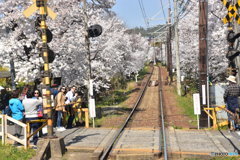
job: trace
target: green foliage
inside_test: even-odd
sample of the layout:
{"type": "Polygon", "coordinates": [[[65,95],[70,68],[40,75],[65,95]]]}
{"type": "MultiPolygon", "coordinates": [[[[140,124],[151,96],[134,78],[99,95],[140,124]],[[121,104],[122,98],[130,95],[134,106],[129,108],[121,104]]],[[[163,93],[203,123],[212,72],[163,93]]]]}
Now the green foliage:
{"type": "Polygon", "coordinates": [[[127,82],[123,75],[119,74],[115,76],[111,79],[110,84],[111,82],[111,87],[113,90],[118,89],[125,89],[127,85],[127,82]]]}
{"type": "Polygon", "coordinates": [[[131,82],[127,82],[127,84],[125,88],[125,89],[112,90],[112,91],[105,92],[105,93],[98,96],[96,102],[98,107],[99,106],[109,106],[119,104],[126,100],[127,99],[129,94],[133,92],[135,89],[135,87],[136,83],[132,81],[131,82]]]}
{"type": "Polygon", "coordinates": [[[179,126],[172,125],[174,126],[171,126],[175,129],[183,129],[183,127],[179,126]]]}
{"type": "Polygon", "coordinates": [[[128,97],[128,93],[124,91],[110,91],[108,95],[104,95],[100,96],[98,100],[97,101],[97,105],[102,106],[106,106],[119,104],[126,100],[128,97]]]}
{"type": "MultiPolygon", "coordinates": [[[[104,117],[100,118],[96,118],[95,121],[95,127],[101,127],[101,126],[104,122],[106,118],[104,117]]],[[[90,124],[93,124],[93,119],[90,119],[90,124]]]]}
{"type": "MultiPolygon", "coordinates": [[[[105,92],[98,95],[96,99],[97,99],[96,101],[98,106],[102,106],[115,105],[121,103],[127,99],[128,97],[128,96],[134,88],[135,82],[133,82],[131,78],[127,80],[122,74],[117,74],[112,78],[110,82],[111,84],[111,90],[109,91],[105,91],[105,92]]],[[[146,74],[148,74],[148,72],[150,68],[148,65],[144,65],[146,66],[139,72],[138,80],[142,80],[146,74]]]]}
{"type": "Polygon", "coordinates": [[[181,89],[181,91],[182,95],[191,94],[198,92],[198,82],[197,80],[188,78],[188,79],[186,78],[182,84],[181,89]]]}
{"type": "Polygon", "coordinates": [[[145,75],[149,73],[150,67],[151,66],[145,65],[143,69],[139,71],[138,75],[139,73],[138,79],[141,80],[143,79],[145,75]]]}
{"type": "Polygon", "coordinates": [[[176,96],[178,105],[182,108],[183,108],[184,114],[185,114],[192,118],[193,119],[197,118],[196,117],[194,114],[193,100],[191,95],[189,95],[189,94],[184,97],[180,96],[178,96],[176,90],[175,92],[176,96]]]}
{"type": "Polygon", "coordinates": [[[20,81],[20,82],[17,83],[17,88],[23,88],[27,85],[32,86],[34,85],[34,82],[30,82],[28,83],[20,81]]]}
{"type": "Polygon", "coordinates": [[[215,157],[209,160],[239,160],[239,157],[228,157],[224,156],[222,157],[215,157]]]}
{"type": "MultiPolygon", "coordinates": [[[[106,115],[101,118],[95,119],[95,127],[101,127],[104,122],[107,122],[105,121],[109,118],[120,116],[121,115],[106,115]]],[[[116,126],[113,125],[109,127],[113,128],[117,128],[120,126],[116,126]]],[[[92,121],[94,120],[90,119],[90,124],[94,123],[92,121]]]]}
{"type": "MultiPolygon", "coordinates": [[[[8,85],[8,81],[7,78],[0,78],[0,86],[2,86],[6,87],[8,85]]],[[[4,67],[0,66],[0,71],[9,71],[9,68],[4,67]]]]}
{"type": "Polygon", "coordinates": [[[218,126],[218,129],[221,130],[228,130],[230,128],[226,125],[224,126],[218,126]]]}
{"type": "MultiPolygon", "coordinates": [[[[159,29],[160,28],[161,28],[165,25],[156,25],[156,26],[145,29],[142,27],[138,27],[131,29],[127,30],[127,33],[132,34],[139,34],[139,32],[142,36],[147,37],[152,37],[152,33],[159,29]]],[[[165,31],[163,30],[162,30],[163,32],[165,31]]]]}
{"type": "Polygon", "coordinates": [[[0,153],[1,157],[0,159],[3,160],[28,160],[32,158],[35,154],[35,151],[31,149],[26,150],[24,149],[20,149],[10,145],[1,145],[0,143],[0,153]]]}
{"type": "MultiPolygon", "coordinates": [[[[11,87],[11,79],[9,78],[0,78],[0,86],[7,87],[11,87]]],[[[27,85],[34,85],[34,82],[27,83],[23,82],[19,81],[21,82],[17,82],[17,88],[21,88],[20,89],[27,85]]],[[[0,66],[0,71],[9,71],[9,68],[0,66]]]]}

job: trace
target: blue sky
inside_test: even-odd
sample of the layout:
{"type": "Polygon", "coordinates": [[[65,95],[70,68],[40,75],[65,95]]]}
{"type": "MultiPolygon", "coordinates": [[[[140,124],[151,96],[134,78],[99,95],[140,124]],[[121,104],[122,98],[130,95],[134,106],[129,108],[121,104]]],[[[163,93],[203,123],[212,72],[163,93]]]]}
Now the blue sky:
{"type": "MultiPolygon", "coordinates": [[[[144,21],[140,7],[138,0],[116,0],[116,4],[113,8],[113,11],[115,11],[120,19],[121,19],[125,22],[126,26],[130,28],[143,26],[142,27],[146,28],[146,25],[144,21]]],[[[163,24],[166,22],[163,15],[161,7],[161,0],[142,0],[145,10],[146,14],[148,18],[154,18],[154,20],[150,20],[149,23],[150,26],[153,26],[159,24],[163,24]],[[153,17],[156,15],[156,18],[153,17]]],[[[163,5],[164,5],[165,14],[167,17],[168,4],[168,0],[162,0],[163,5]]]]}

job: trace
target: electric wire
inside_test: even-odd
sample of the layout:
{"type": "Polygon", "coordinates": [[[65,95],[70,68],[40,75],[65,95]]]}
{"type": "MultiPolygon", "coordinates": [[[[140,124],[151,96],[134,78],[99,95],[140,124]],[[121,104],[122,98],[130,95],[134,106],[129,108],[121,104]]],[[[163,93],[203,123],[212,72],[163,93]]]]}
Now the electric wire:
{"type": "Polygon", "coordinates": [[[160,0],[162,11],[165,21],[167,22],[166,15],[164,11],[163,4],[162,0],[160,0]]]}
{"type": "Polygon", "coordinates": [[[147,26],[149,29],[149,22],[148,22],[146,13],[143,2],[144,1],[140,0],[142,5],[144,15],[147,26]]]}
{"type": "MultiPolygon", "coordinates": [[[[189,5],[191,5],[193,5],[192,0],[186,0],[184,3],[184,0],[183,0],[181,4],[181,6],[177,16],[177,21],[171,24],[167,25],[166,25],[163,27],[155,31],[151,34],[162,32],[164,32],[164,29],[168,26],[170,25],[171,27],[175,27],[175,24],[179,22],[179,20],[180,20],[189,14],[191,10],[191,7],[193,7],[189,5]],[[186,9],[189,8],[189,6],[190,6],[190,8],[190,9],[186,9]]],[[[158,37],[161,35],[157,36],[158,37]]]]}
{"type": "Polygon", "coordinates": [[[149,28],[149,24],[147,20],[147,16],[145,10],[142,0],[138,0],[139,4],[142,14],[144,21],[147,27],[148,28],[149,28]]]}

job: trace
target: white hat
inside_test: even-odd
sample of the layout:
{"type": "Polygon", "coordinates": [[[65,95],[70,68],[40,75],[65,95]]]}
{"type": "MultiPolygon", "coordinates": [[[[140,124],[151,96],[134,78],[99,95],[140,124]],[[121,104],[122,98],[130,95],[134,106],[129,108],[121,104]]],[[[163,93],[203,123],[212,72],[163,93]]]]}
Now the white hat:
{"type": "Polygon", "coordinates": [[[236,77],[231,75],[227,78],[225,78],[229,81],[232,81],[230,82],[236,83],[236,77]]]}

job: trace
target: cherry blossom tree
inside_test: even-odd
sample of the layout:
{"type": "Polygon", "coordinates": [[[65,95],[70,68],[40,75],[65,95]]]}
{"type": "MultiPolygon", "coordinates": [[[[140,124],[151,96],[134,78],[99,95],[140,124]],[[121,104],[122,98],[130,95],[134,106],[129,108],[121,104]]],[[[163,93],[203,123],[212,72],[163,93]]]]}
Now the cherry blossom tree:
{"type": "MultiPolygon", "coordinates": [[[[222,10],[223,5],[221,1],[214,1],[212,0],[207,3],[209,4],[208,9],[208,54],[209,72],[213,77],[215,81],[220,81],[226,70],[227,64],[227,60],[225,57],[227,50],[226,31],[226,27],[218,17],[224,17],[224,10],[222,10]]],[[[184,16],[179,20],[180,47],[180,51],[181,69],[185,74],[190,74],[193,76],[198,73],[198,66],[199,44],[199,32],[198,28],[199,24],[199,1],[191,1],[186,9],[184,16]]]]}
{"type": "MultiPolygon", "coordinates": [[[[103,28],[103,32],[101,36],[90,39],[90,47],[92,63],[92,69],[96,90],[101,87],[108,88],[111,77],[120,72],[125,76],[139,71],[143,66],[146,60],[145,55],[147,46],[146,39],[138,35],[130,35],[126,32],[126,28],[121,20],[117,18],[115,13],[109,9],[116,3],[111,0],[97,1],[99,0],[93,0],[88,2],[87,7],[87,13],[89,20],[88,26],[95,24],[100,24],[103,28]]],[[[73,0],[69,1],[65,0],[50,0],[49,6],[57,15],[56,20],[47,19],[47,24],[53,35],[53,40],[48,44],[51,50],[53,50],[56,56],[54,62],[49,66],[54,76],[61,76],[64,85],[70,85],[74,84],[83,85],[87,85],[88,75],[88,63],[87,52],[85,49],[83,17],[83,13],[81,1],[77,0],[73,0]]],[[[22,12],[33,3],[28,0],[23,0],[19,2],[8,0],[2,0],[0,3],[0,27],[2,29],[0,43],[5,47],[0,48],[0,63],[3,65],[9,65],[10,58],[14,58],[17,76],[15,79],[28,82],[40,77],[41,75],[40,68],[43,63],[42,59],[39,55],[39,49],[41,46],[41,40],[36,31],[36,22],[37,14],[35,14],[28,19],[23,16],[22,12]]]]}

